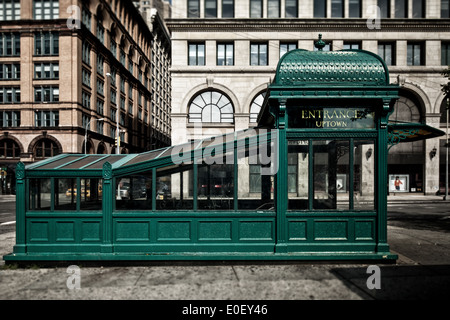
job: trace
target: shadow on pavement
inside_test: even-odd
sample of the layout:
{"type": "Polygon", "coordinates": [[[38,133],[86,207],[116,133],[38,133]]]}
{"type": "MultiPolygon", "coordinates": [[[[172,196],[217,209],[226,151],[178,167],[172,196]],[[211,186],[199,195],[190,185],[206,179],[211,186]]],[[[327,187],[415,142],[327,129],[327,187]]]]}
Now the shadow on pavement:
{"type": "Polygon", "coordinates": [[[418,265],[416,266],[380,266],[380,289],[369,289],[367,285],[368,278],[372,276],[374,272],[367,272],[367,268],[355,267],[333,268],[329,271],[344,282],[344,284],[364,299],[387,300],[450,300],[450,265],[434,265],[426,266],[418,265]]]}

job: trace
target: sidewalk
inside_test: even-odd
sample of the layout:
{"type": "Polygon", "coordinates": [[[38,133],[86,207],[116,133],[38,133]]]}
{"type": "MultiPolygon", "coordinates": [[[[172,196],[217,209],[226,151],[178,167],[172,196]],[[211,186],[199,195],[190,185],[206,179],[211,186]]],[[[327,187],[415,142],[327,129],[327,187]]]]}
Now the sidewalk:
{"type": "MultiPolygon", "coordinates": [[[[96,265],[80,265],[80,289],[69,289],[67,283],[71,274],[67,269],[72,263],[55,267],[35,267],[17,268],[7,265],[0,258],[0,300],[104,300],[108,299],[121,300],[182,300],[188,307],[191,300],[261,300],[262,305],[267,300],[431,300],[450,300],[450,233],[425,230],[407,229],[388,225],[388,241],[392,253],[398,254],[399,258],[394,265],[379,265],[381,289],[368,289],[367,282],[372,273],[367,269],[370,264],[365,263],[313,262],[293,261],[285,262],[269,262],[265,261],[239,262],[222,261],[210,262],[145,262],[137,265],[133,263],[118,265],[104,263],[96,265]]],[[[0,234],[0,256],[11,253],[15,242],[15,232],[0,234]]],[[[392,201],[442,201],[441,197],[411,195],[396,196],[392,201]]],[[[181,315],[181,309],[172,308],[176,315],[181,315]]],[[[159,308],[158,304],[151,307],[159,308]]]]}

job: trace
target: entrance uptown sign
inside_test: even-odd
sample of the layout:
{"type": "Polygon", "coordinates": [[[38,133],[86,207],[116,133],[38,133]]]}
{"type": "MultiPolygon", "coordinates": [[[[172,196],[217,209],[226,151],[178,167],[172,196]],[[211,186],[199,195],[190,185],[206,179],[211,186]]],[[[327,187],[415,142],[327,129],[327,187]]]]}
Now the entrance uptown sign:
{"type": "Polygon", "coordinates": [[[294,116],[294,119],[289,118],[289,127],[294,128],[349,128],[353,129],[358,128],[370,129],[375,127],[373,112],[369,109],[365,108],[316,108],[296,108],[295,113],[290,113],[290,116],[294,116]]]}

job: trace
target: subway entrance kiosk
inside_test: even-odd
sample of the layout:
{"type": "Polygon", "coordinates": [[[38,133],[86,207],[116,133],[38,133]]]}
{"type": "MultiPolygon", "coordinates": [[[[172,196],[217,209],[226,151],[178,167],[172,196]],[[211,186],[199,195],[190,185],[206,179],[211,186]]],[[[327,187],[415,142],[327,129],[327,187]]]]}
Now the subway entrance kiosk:
{"type": "Polygon", "coordinates": [[[17,168],[17,209],[16,242],[13,252],[3,257],[6,262],[37,261],[226,260],[363,260],[396,261],[397,255],[390,253],[387,236],[387,182],[388,119],[398,95],[398,86],[390,85],[387,65],[376,55],[365,51],[345,50],[332,52],[296,50],[287,53],[280,60],[274,80],[268,89],[256,128],[139,154],[121,155],[97,155],[65,154],[27,166],[20,163],[17,168]]]}

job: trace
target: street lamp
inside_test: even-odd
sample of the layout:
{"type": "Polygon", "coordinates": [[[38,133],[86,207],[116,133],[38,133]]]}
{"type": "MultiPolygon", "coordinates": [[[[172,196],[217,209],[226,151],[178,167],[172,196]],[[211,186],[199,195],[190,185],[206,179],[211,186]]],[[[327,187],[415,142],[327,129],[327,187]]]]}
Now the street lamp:
{"type": "MultiPolygon", "coordinates": [[[[119,122],[119,118],[120,112],[119,107],[116,112],[116,142],[117,140],[116,153],[117,155],[120,154],[120,139],[119,122]]],[[[111,77],[111,73],[106,73],[106,76],[110,78],[111,77]]]]}
{"type": "Polygon", "coordinates": [[[447,96],[446,116],[446,161],[445,186],[445,193],[444,200],[448,200],[448,177],[449,173],[448,171],[449,161],[448,157],[449,141],[449,134],[448,130],[449,120],[449,114],[450,100],[450,96],[447,96]]]}
{"type": "Polygon", "coordinates": [[[85,131],[85,141],[84,150],[84,154],[87,154],[87,135],[88,127],[89,127],[91,122],[94,121],[102,121],[106,120],[103,118],[99,118],[101,119],[95,119],[91,120],[86,124],[85,131]]]}

